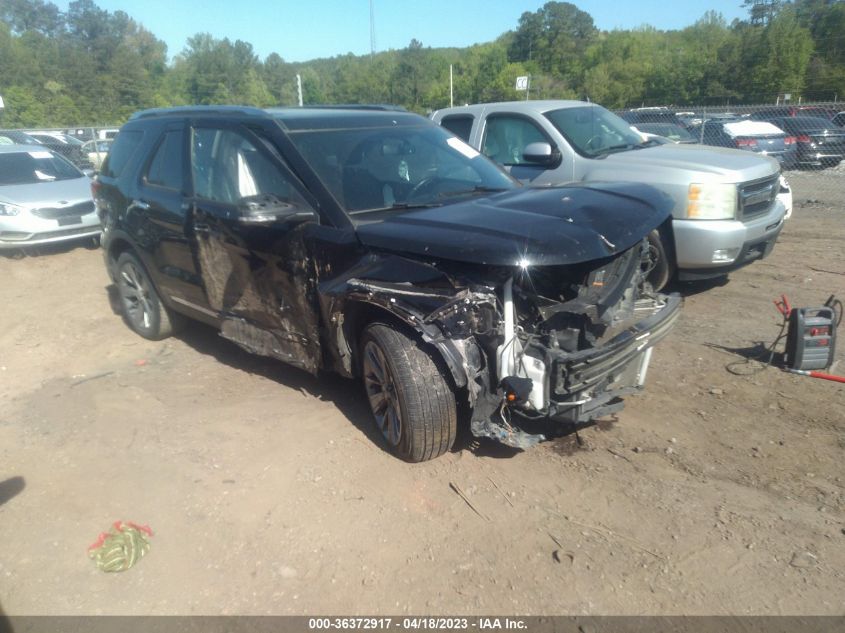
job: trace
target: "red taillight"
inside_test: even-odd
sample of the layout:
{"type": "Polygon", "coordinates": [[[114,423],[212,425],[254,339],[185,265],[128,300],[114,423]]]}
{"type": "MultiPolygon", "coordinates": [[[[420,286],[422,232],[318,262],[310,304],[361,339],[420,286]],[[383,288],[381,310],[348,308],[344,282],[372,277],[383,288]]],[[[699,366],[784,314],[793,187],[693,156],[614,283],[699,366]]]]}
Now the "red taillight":
{"type": "Polygon", "coordinates": [[[739,138],[735,140],[736,148],[752,147],[752,148],[757,146],[757,141],[754,139],[745,139],[739,138]]]}
{"type": "Polygon", "coordinates": [[[92,180],[90,186],[93,199],[94,198],[96,198],[99,190],[101,186],[100,182],[96,180],[92,180]]]}
{"type": "Polygon", "coordinates": [[[786,136],[784,140],[784,144],[787,145],[791,145],[795,144],[796,140],[796,137],[792,136],[786,136]]]}
{"type": "Polygon", "coordinates": [[[799,135],[796,137],[796,141],[800,143],[811,143],[812,141],[810,137],[806,135],[799,135]]]}

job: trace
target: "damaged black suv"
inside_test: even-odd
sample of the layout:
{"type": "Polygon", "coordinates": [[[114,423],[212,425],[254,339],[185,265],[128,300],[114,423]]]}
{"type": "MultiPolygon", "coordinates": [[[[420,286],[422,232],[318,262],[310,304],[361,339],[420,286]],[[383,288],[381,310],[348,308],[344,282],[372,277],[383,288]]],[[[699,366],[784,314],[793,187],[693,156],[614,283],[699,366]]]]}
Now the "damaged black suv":
{"type": "Polygon", "coordinates": [[[407,461],[423,461],[444,454],[455,442],[458,403],[465,403],[473,434],[525,449],[561,426],[582,423],[621,409],[621,396],[642,389],[653,345],[668,333],[679,312],[680,298],[655,293],[645,280],[649,261],[646,235],[669,219],[670,201],[652,187],[634,184],[597,184],[539,189],[524,188],[450,132],[419,116],[387,109],[193,107],[137,112],[122,129],[93,186],[104,232],[102,243],[108,269],[117,286],[126,323],[149,340],[166,337],[191,318],[217,326],[224,337],[255,353],[277,358],[314,374],[323,369],[362,378],[376,423],[392,450],[407,461]]]}

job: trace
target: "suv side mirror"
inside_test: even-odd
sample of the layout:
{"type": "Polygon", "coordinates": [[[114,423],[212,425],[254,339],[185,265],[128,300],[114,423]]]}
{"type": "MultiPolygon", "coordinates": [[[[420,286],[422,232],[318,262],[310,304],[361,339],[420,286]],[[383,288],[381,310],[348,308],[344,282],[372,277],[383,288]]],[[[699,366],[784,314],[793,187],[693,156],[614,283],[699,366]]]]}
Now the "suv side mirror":
{"type": "Polygon", "coordinates": [[[562,157],[560,152],[556,149],[552,147],[550,143],[546,142],[534,142],[528,144],[523,151],[523,159],[528,162],[550,167],[557,166],[560,162],[562,157]]]}
{"type": "Polygon", "coordinates": [[[318,214],[312,209],[299,206],[289,200],[280,198],[274,194],[261,194],[242,198],[238,204],[239,217],[238,222],[243,225],[254,226],[267,226],[281,223],[294,225],[318,220],[318,214]]]}

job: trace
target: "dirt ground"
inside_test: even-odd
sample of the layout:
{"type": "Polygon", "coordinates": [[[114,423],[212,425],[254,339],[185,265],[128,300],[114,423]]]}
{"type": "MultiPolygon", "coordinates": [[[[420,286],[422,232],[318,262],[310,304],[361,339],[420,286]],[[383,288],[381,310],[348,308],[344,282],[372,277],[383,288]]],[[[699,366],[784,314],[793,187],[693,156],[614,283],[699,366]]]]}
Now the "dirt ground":
{"type": "MultiPolygon", "coordinates": [[[[845,211],[837,191],[820,200],[811,174],[792,177],[797,207],[772,256],[732,275],[729,283],[682,286],[686,306],[678,327],[655,351],[645,394],[630,399],[620,416],[572,435],[521,453],[463,437],[454,451],[432,462],[410,466],[383,451],[358,384],[330,377],[319,380],[276,362],[250,356],[202,325],[166,342],[148,343],[131,332],[110,309],[101,254],[83,247],[60,248],[22,259],[0,258],[0,605],[9,614],[843,614],[845,607],[845,385],[787,374],[773,367],[754,373],[744,358],[775,339],[781,321],[771,302],[783,292],[798,306],[820,305],[834,291],[845,299],[845,211]],[[124,574],[104,574],[86,556],[86,547],[117,518],[149,524],[155,533],[149,555],[124,574]]],[[[844,327],[835,373],[845,374],[844,327]]]]}

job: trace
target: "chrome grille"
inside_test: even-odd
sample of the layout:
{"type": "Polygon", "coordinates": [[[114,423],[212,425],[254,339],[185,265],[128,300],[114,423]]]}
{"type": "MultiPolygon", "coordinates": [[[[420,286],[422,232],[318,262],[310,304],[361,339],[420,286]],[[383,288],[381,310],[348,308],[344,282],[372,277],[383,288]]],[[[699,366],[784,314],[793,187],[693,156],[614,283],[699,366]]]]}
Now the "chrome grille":
{"type": "Polygon", "coordinates": [[[82,216],[91,213],[95,211],[95,206],[93,200],[64,207],[50,207],[35,209],[32,210],[32,214],[43,219],[57,219],[65,217],[82,216]]]}
{"type": "Polygon", "coordinates": [[[775,175],[771,177],[743,184],[740,188],[739,196],[740,214],[742,219],[752,218],[765,213],[769,211],[780,189],[779,180],[779,175],[775,175]]]}

